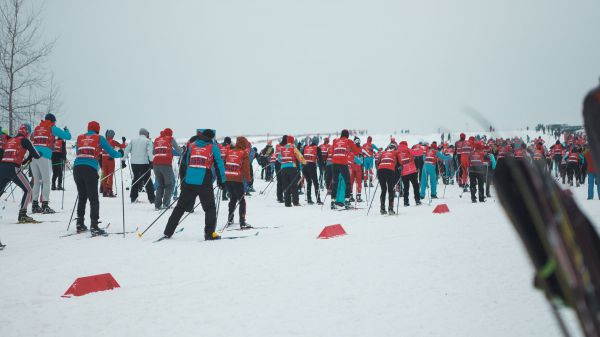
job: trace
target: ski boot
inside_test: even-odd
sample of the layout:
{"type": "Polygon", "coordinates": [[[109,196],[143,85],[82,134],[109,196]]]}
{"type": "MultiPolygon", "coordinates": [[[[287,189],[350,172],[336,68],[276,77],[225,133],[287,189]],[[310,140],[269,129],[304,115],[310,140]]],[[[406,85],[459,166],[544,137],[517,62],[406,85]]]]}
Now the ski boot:
{"type": "Polygon", "coordinates": [[[321,195],[317,194],[317,204],[319,205],[323,205],[323,203],[321,199],[320,200],[320,196],[321,195]]]}
{"type": "Polygon", "coordinates": [[[18,218],[18,222],[22,224],[23,223],[38,223],[40,222],[28,216],[27,215],[25,210],[20,210],[19,213],[18,218]]]}
{"type": "Polygon", "coordinates": [[[417,206],[422,205],[421,201],[419,200],[415,202],[417,203],[416,204],[417,206]]]}
{"type": "Polygon", "coordinates": [[[315,204],[314,203],[311,198],[308,198],[307,200],[307,204],[311,205],[315,204]]]}
{"type": "Polygon", "coordinates": [[[367,182],[365,179],[364,184],[363,186],[365,187],[368,187],[367,182]]]}
{"type": "Polygon", "coordinates": [[[486,202],[485,201],[485,198],[479,198],[479,202],[482,203],[486,202]]]}
{"type": "Polygon", "coordinates": [[[88,230],[87,226],[85,226],[83,217],[82,219],[78,218],[76,220],[76,229],[77,233],[80,233],[85,232],[88,230]]]}
{"type": "Polygon", "coordinates": [[[410,204],[407,200],[405,203],[404,201],[404,207],[406,207],[410,206],[410,204]]]}
{"type": "Polygon", "coordinates": [[[355,202],[355,200],[352,194],[351,196],[350,194],[350,198],[347,200],[350,202],[355,202]]]}
{"type": "Polygon", "coordinates": [[[391,205],[388,210],[388,214],[390,215],[394,215],[396,214],[394,210],[393,205],[391,205]]]}
{"type": "Polygon", "coordinates": [[[221,236],[215,232],[211,232],[213,233],[205,233],[205,240],[210,241],[216,240],[220,240],[221,238],[221,236]]]}
{"type": "Polygon", "coordinates": [[[330,206],[332,210],[338,209],[337,208],[337,203],[335,201],[331,201],[331,206],[330,206]]]}
{"type": "Polygon", "coordinates": [[[108,235],[104,229],[98,227],[98,224],[101,222],[96,221],[92,221],[90,228],[90,231],[92,235],[92,237],[97,236],[106,236],[108,235]]]}
{"type": "Polygon", "coordinates": [[[374,185],[372,181],[369,182],[369,187],[374,187],[374,185]]]}
{"type": "Polygon", "coordinates": [[[437,195],[431,195],[431,199],[438,199],[437,195]]]}
{"type": "Polygon", "coordinates": [[[50,208],[47,201],[43,201],[45,202],[42,202],[42,208],[41,206],[42,212],[40,213],[45,214],[52,214],[57,213],[51,208],[50,208]]]}
{"type": "Polygon", "coordinates": [[[472,203],[477,203],[477,200],[476,199],[472,199],[472,203]]]}
{"type": "Polygon", "coordinates": [[[381,215],[387,215],[387,212],[384,205],[381,205],[380,211],[381,215]]]}
{"type": "Polygon", "coordinates": [[[32,201],[32,213],[35,214],[42,213],[42,209],[39,205],[39,202],[37,201],[32,201]]]}
{"type": "Polygon", "coordinates": [[[252,229],[253,227],[244,220],[246,219],[240,219],[240,228],[241,230],[252,229]]]}
{"type": "Polygon", "coordinates": [[[350,209],[352,208],[351,203],[354,201],[352,197],[348,199],[347,199],[344,204],[345,209],[350,209]]]}
{"type": "Polygon", "coordinates": [[[361,199],[361,194],[357,194],[357,196],[356,201],[360,203],[363,202],[362,197],[361,199]]]}
{"type": "Polygon", "coordinates": [[[56,191],[57,189],[55,185],[52,185],[51,189],[52,191],[56,191]]]}

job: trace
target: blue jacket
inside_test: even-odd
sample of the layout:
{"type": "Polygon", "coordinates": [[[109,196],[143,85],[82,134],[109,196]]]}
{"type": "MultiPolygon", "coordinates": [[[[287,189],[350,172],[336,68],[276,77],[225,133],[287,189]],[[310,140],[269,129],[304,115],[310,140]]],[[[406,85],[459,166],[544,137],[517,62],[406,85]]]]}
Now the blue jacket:
{"type": "MultiPolygon", "coordinates": [[[[66,140],[71,140],[71,135],[69,131],[68,130],[64,130],[56,126],[52,126],[52,134],[56,137],[66,140]]],[[[51,159],[53,149],[45,146],[35,146],[35,148],[40,154],[43,158],[51,159]]]]}
{"type": "Polygon", "coordinates": [[[205,173],[207,170],[203,168],[193,168],[189,167],[190,151],[187,151],[185,158],[186,168],[185,183],[192,185],[212,185],[213,179],[213,170],[216,171],[217,177],[222,183],[226,182],[224,165],[218,146],[214,143],[210,143],[200,139],[197,139],[194,144],[199,147],[203,147],[212,144],[213,163],[213,167],[209,175],[205,173]]]}
{"type": "MultiPolygon", "coordinates": [[[[452,158],[451,156],[444,155],[440,150],[436,150],[437,158],[438,158],[442,160],[448,160],[452,158]]],[[[426,156],[424,153],[422,157],[423,159],[424,162],[426,157],[426,156]]],[[[424,164],[428,164],[432,165],[433,164],[427,163],[424,164]]]]}
{"type": "MultiPolygon", "coordinates": [[[[114,150],[103,136],[100,136],[100,146],[113,158],[121,158],[122,154],[119,152],[114,150]]],[[[99,164],[97,160],[89,158],[76,158],[74,162],[74,166],[85,165],[89,166],[97,170],[99,169],[99,164]]],[[[91,135],[96,134],[94,131],[88,131],[85,135],[91,135]]],[[[78,150],[76,146],[76,154],[78,150]]]]}

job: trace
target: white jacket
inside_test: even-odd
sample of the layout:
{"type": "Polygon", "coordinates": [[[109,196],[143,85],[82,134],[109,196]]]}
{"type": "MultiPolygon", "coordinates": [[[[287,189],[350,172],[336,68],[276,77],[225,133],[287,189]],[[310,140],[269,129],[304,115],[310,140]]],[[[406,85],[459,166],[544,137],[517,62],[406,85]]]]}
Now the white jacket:
{"type": "Polygon", "coordinates": [[[125,150],[125,157],[130,155],[130,164],[147,164],[151,163],[154,157],[153,152],[153,145],[152,141],[144,136],[140,136],[132,140],[128,144],[125,150]]]}

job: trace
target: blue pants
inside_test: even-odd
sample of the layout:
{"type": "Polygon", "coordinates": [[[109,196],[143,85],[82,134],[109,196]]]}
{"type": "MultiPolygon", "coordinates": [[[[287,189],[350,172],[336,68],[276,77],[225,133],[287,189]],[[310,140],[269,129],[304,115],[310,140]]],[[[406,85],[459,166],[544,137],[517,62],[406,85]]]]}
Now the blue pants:
{"type": "Polygon", "coordinates": [[[374,158],[372,157],[364,157],[363,160],[363,165],[365,170],[369,170],[373,168],[374,166],[374,158]]]}
{"type": "Polygon", "coordinates": [[[453,159],[449,159],[449,160],[444,161],[446,169],[446,173],[445,176],[448,177],[453,177],[455,173],[454,165],[454,161],[453,159]]]}
{"type": "Polygon", "coordinates": [[[425,198],[426,191],[428,178],[429,178],[429,183],[431,187],[431,195],[436,197],[437,193],[437,178],[434,164],[425,163],[422,170],[421,187],[420,191],[420,195],[421,199],[425,198]]]}
{"type": "Polygon", "coordinates": [[[344,203],[345,201],[345,189],[346,185],[342,175],[340,173],[339,178],[339,180],[337,192],[336,199],[335,201],[339,203],[344,203]]]}
{"type": "MultiPolygon", "coordinates": [[[[594,195],[594,185],[598,179],[598,178],[595,174],[591,173],[588,173],[588,199],[593,199],[594,195]]],[[[596,187],[599,199],[600,199],[600,184],[598,185],[596,185],[596,187]]]]}

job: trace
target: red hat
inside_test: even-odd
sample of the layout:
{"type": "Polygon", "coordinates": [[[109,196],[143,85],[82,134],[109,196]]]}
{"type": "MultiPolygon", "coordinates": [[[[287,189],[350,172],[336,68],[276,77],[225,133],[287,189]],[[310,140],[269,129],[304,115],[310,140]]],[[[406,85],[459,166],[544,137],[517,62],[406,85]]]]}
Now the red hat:
{"type": "Polygon", "coordinates": [[[173,136],[173,132],[172,129],[168,128],[167,128],[163,131],[165,136],[171,137],[173,136]]]}
{"type": "Polygon", "coordinates": [[[287,137],[288,144],[296,145],[295,144],[295,140],[293,136],[289,135],[287,137]]]}
{"type": "Polygon", "coordinates": [[[97,133],[101,132],[100,131],[100,125],[99,123],[95,121],[92,121],[88,123],[88,128],[87,126],[88,131],[95,131],[97,133]]]}
{"type": "Polygon", "coordinates": [[[432,142],[431,146],[433,149],[437,149],[437,144],[434,140],[434,142],[432,142]]]}
{"type": "Polygon", "coordinates": [[[460,134],[460,139],[463,140],[466,138],[466,135],[463,133],[460,134]]]}
{"type": "Polygon", "coordinates": [[[29,128],[28,130],[27,125],[24,124],[20,126],[17,132],[17,134],[20,134],[26,137],[28,137],[29,132],[29,128]]]}

